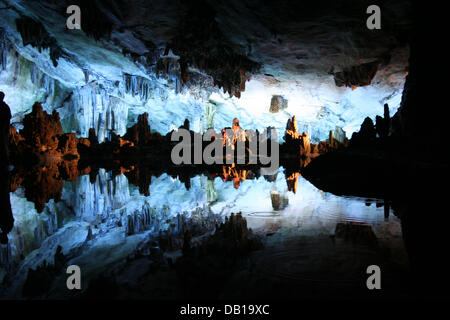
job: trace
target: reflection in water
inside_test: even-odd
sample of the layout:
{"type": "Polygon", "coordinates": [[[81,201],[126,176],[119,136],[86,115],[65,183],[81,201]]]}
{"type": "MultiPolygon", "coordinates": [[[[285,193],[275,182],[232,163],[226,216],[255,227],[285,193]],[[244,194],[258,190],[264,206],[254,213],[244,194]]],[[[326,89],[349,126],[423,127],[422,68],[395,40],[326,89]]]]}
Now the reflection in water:
{"type": "MultiPolygon", "coordinates": [[[[242,212],[242,216],[246,218],[248,227],[265,239],[264,249],[255,252],[250,259],[255,274],[270,281],[310,281],[361,284],[361,272],[367,264],[383,264],[386,268],[386,280],[391,270],[405,272],[408,266],[401,236],[400,220],[395,216],[388,216],[378,200],[338,197],[317,189],[297,172],[286,174],[281,167],[277,175],[263,177],[254,172],[230,166],[217,173],[200,174],[190,177],[187,184],[165,173],[154,176],[149,169],[122,170],[125,174],[99,169],[95,176],[85,174],[64,183],[56,173],[66,169],[53,168],[53,176],[47,177],[42,170],[29,172],[10,195],[15,220],[14,227],[9,234],[9,243],[0,248],[0,279],[3,283],[0,293],[2,297],[19,297],[29,268],[35,269],[45,262],[53,264],[59,245],[68,264],[79,264],[87,280],[113,267],[131,255],[135,255],[150,242],[155,241],[167,249],[172,260],[178,256],[188,229],[195,245],[195,238],[214,231],[216,224],[232,213],[242,212]],[[54,185],[48,179],[58,180],[54,185]],[[366,202],[376,204],[367,206],[366,202]]],[[[225,291],[232,296],[273,294],[255,286],[238,291],[231,282],[225,291]]]]}

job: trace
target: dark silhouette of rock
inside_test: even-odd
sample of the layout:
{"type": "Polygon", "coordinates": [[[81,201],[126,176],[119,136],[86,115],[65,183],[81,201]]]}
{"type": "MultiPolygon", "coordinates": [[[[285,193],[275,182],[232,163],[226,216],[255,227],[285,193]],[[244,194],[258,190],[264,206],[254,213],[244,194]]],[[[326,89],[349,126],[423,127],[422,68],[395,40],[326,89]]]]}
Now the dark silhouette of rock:
{"type": "Polygon", "coordinates": [[[375,141],[376,137],[376,131],[375,127],[371,118],[367,117],[366,117],[361,126],[361,128],[359,132],[357,132],[353,133],[351,140],[351,145],[355,146],[359,146],[368,145],[375,141]]]}
{"type": "Polygon", "coordinates": [[[387,129],[388,127],[388,131],[389,131],[390,123],[390,113],[388,104],[384,104],[384,118],[387,123],[388,121],[387,129]]]}
{"type": "Polygon", "coordinates": [[[148,112],[138,116],[138,120],[136,124],[129,128],[128,128],[126,133],[123,138],[132,142],[136,145],[146,145],[151,139],[150,127],[148,123],[148,112]]]}
{"type": "Polygon", "coordinates": [[[363,86],[370,85],[372,80],[377,72],[379,65],[378,61],[361,64],[344,69],[343,71],[334,73],[334,78],[336,86],[345,86],[354,88],[359,86],[363,86]]]}
{"type": "Polygon", "coordinates": [[[1,228],[0,237],[0,243],[4,244],[8,242],[7,234],[10,232],[13,227],[14,221],[11,208],[10,199],[10,186],[8,164],[9,166],[9,156],[8,152],[9,146],[9,137],[11,113],[8,105],[3,101],[5,96],[3,92],[0,92],[0,140],[0,172],[1,176],[0,183],[0,230],[1,228]]]}
{"type": "Polygon", "coordinates": [[[183,237],[184,238],[183,245],[183,252],[190,250],[191,246],[192,233],[187,230],[186,230],[183,237]]]}
{"type": "Polygon", "coordinates": [[[58,245],[55,252],[54,257],[54,264],[52,265],[47,263],[46,261],[35,269],[29,268],[27,278],[23,286],[22,291],[23,296],[29,298],[35,298],[40,297],[48,293],[51,288],[52,283],[56,276],[61,272],[63,268],[66,264],[66,257],[62,253],[62,247],[58,245]]]}
{"type": "Polygon", "coordinates": [[[7,234],[12,230],[14,223],[14,219],[11,208],[10,197],[10,189],[9,172],[6,167],[2,167],[0,174],[3,176],[0,180],[0,230],[1,228],[0,235],[0,243],[5,244],[8,242],[7,234]]]}
{"type": "Polygon", "coordinates": [[[98,143],[98,138],[95,132],[95,130],[94,128],[90,128],[88,134],[88,139],[91,145],[97,145],[98,143]]]}
{"type": "Polygon", "coordinates": [[[249,77],[248,75],[260,68],[260,64],[251,60],[245,55],[239,54],[232,50],[231,45],[220,28],[218,23],[215,19],[215,13],[214,9],[207,1],[201,0],[189,2],[185,18],[181,20],[176,29],[180,31],[171,39],[165,50],[172,49],[173,53],[180,56],[181,64],[187,63],[190,68],[195,67],[203,70],[214,79],[214,85],[223,88],[224,92],[228,92],[230,96],[240,97],[241,92],[245,90],[245,84],[249,77]]]}
{"type": "Polygon", "coordinates": [[[78,161],[76,160],[71,160],[65,159],[65,160],[58,162],[58,166],[59,178],[64,180],[67,181],[76,181],[78,177],[78,175],[82,175],[83,173],[84,172],[78,170],[78,161]]]}
{"type": "Polygon", "coordinates": [[[44,264],[34,269],[29,268],[27,278],[23,286],[22,291],[23,296],[29,298],[35,298],[44,294],[50,290],[52,282],[54,278],[54,275],[51,264],[49,266],[45,260],[44,264]]]}
{"type": "Polygon", "coordinates": [[[182,128],[186,130],[190,130],[190,123],[188,119],[185,119],[185,120],[182,126],[179,127],[182,128]]]}
{"type": "Polygon", "coordinates": [[[389,107],[387,103],[384,106],[384,117],[378,116],[376,116],[376,125],[375,123],[376,132],[378,135],[378,137],[383,139],[387,137],[389,135],[390,125],[389,107]]]}
{"type": "Polygon", "coordinates": [[[125,173],[126,176],[129,182],[139,187],[139,192],[144,195],[146,196],[150,196],[149,185],[150,187],[152,172],[151,174],[150,168],[146,167],[136,166],[134,170],[125,173]]]}
{"type": "Polygon", "coordinates": [[[0,153],[1,151],[0,158],[0,164],[3,166],[7,166],[9,163],[8,151],[9,149],[9,134],[10,128],[11,112],[9,107],[4,101],[5,94],[2,92],[0,92],[0,134],[1,144],[0,149],[1,147],[0,153]]]}

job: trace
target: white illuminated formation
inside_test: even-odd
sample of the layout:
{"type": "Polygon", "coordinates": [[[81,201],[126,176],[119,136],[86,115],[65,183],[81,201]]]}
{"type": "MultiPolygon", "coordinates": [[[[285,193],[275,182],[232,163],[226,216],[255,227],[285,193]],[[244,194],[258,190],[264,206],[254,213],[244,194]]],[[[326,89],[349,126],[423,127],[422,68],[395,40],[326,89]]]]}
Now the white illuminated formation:
{"type": "MultiPolygon", "coordinates": [[[[112,132],[123,135],[127,128],[135,123],[138,115],[147,112],[151,129],[164,135],[183,124],[185,119],[189,120],[193,131],[204,131],[212,126],[218,130],[230,126],[233,118],[239,116],[242,128],[263,130],[269,126],[276,127],[280,141],[282,141],[287,120],[295,115],[301,132],[307,132],[313,142],[326,139],[329,131],[338,126],[344,129],[348,137],[358,129],[366,116],[373,118],[377,115],[383,115],[383,104],[388,102],[392,116],[399,106],[405,78],[404,63],[408,49],[396,50],[388,67],[381,67],[369,86],[355,88],[337,87],[334,82],[333,75],[320,73],[290,74],[282,73],[276,77],[265,75],[253,75],[246,84],[246,90],[241,93],[241,98],[232,97],[213,86],[212,78],[204,75],[203,83],[183,87],[177,74],[168,74],[164,77],[158,77],[153,69],[149,69],[118,52],[117,48],[97,42],[81,33],[73,35],[57,34],[59,43],[69,52],[83,52],[83,54],[60,58],[56,67],[52,63],[48,50],[39,50],[29,45],[23,46],[20,34],[12,27],[15,18],[13,14],[0,22],[0,48],[2,60],[0,76],[0,90],[6,92],[6,100],[12,111],[14,125],[20,128],[24,114],[30,112],[34,101],[40,101],[46,111],[58,110],[65,132],[76,132],[79,137],[86,137],[90,128],[94,128],[101,142],[112,132]],[[269,112],[272,95],[281,95],[288,101],[288,108],[275,113],[269,112]]],[[[177,61],[178,57],[170,52],[165,58],[177,61]]],[[[192,69],[191,72],[201,74],[200,70],[192,69]]]]}

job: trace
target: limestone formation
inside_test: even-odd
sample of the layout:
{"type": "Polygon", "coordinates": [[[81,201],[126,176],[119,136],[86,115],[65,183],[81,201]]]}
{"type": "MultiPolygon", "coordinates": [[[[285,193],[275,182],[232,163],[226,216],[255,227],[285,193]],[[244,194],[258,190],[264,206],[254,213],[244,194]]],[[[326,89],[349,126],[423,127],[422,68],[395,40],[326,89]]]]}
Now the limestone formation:
{"type": "Polygon", "coordinates": [[[384,104],[384,117],[378,116],[376,116],[376,122],[375,124],[376,132],[379,138],[386,138],[389,134],[391,121],[389,112],[389,108],[388,104],[384,104]]]}
{"type": "Polygon", "coordinates": [[[293,116],[292,119],[288,119],[286,127],[285,135],[284,136],[285,142],[287,146],[287,152],[294,152],[294,154],[297,154],[302,157],[308,156],[311,152],[311,145],[309,137],[305,131],[301,134],[298,133],[298,125],[295,116],[293,116]]]}
{"type": "Polygon", "coordinates": [[[136,124],[129,128],[123,138],[132,142],[136,145],[146,145],[151,139],[150,127],[148,123],[148,112],[138,116],[138,120],[136,124]]]}
{"type": "Polygon", "coordinates": [[[277,113],[282,110],[287,109],[288,105],[288,100],[283,97],[284,96],[278,95],[273,95],[271,101],[269,112],[273,113],[277,113]]]}
{"type": "Polygon", "coordinates": [[[293,119],[288,119],[286,126],[286,129],[284,138],[286,142],[288,142],[292,140],[295,140],[299,138],[298,130],[298,126],[295,115],[291,118],[293,119]]]}
{"type": "Polygon", "coordinates": [[[377,72],[379,67],[379,61],[375,61],[371,62],[357,65],[347,68],[342,71],[334,73],[334,78],[336,85],[340,87],[345,86],[354,88],[360,86],[365,86],[370,85],[372,80],[377,72]]]}
{"type": "Polygon", "coordinates": [[[23,125],[24,127],[20,132],[28,145],[37,152],[55,152],[58,146],[58,140],[57,136],[61,135],[63,130],[58,112],[54,111],[51,115],[44,111],[40,103],[36,102],[32,108],[32,112],[26,115],[23,120],[23,125]]]}
{"type": "Polygon", "coordinates": [[[344,143],[346,136],[345,132],[341,127],[337,126],[336,125],[335,129],[332,134],[333,134],[334,139],[338,141],[340,143],[344,143]]]}
{"type": "Polygon", "coordinates": [[[351,145],[356,146],[356,145],[360,146],[367,145],[375,141],[376,137],[376,131],[375,127],[371,118],[367,117],[366,117],[363,123],[362,123],[360,131],[358,132],[353,133],[351,140],[351,145]]]}
{"type": "Polygon", "coordinates": [[[58,137],[58,147],[57,151],[58,151],[66,157],[75,158],[79,158],[78,150],[77,146],[78,144],[78,140],[75,133],[69,133],[67,134],[63,134],[59,136],[58,137]]]}
{"type": "Polygon", "coordinates": [[[306,132],[303,132],[301,136],[300,137],[300,151],[299,149],[300,156],[308,156],[311,152],[311,147],[309,138],[306,132]]]}
{"type": "Polygon", "coordinates": [[[286,182],[288,186],[288,190],[293,192],[295,193],[297,192],[298,184],[298,179],[300,175],[300,173],[298,172],[293,172],[290,176],[286,176],[286,182]]]}

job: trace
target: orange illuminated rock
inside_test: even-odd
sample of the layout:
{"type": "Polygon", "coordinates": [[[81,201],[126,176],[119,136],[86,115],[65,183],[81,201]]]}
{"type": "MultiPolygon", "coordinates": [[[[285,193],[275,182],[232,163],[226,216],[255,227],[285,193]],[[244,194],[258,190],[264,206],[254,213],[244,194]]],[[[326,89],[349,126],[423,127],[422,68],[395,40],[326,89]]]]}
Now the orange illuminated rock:
{"type": "Polygon", "coordinates": [[[292,119],[288,119],[286,127],[285,136],[285,141],[287,142],[291,140],[294,140],[299,139],[300,136],[298,132],[298,126],[295,115],[294,117],[293,115],[292,119]]]}
{"type": "Polygon", "coordinates": [[[62,155],[67,156],[71,156],[75,158],[79,158],[78,150],[77,146],[78,144],[78,140],[75,133],[70,133],[68,134],[63,134],[59,136],[58,137],[58,147],[57,151],[59,151],[62,155]]]}
{"type": "Polygon", "coordinates": [[[300,139],[300,155],[302,156],[306,156],[310,154],[311,150],[310,141],[308,135],[307,136],[306,132],[303,132],[299,139],[300,139]]]}
{"type": "Polygon", "coordinates": [[[292,119],[288,119],[285,133],[284,138],[288,149],[287,152],[292,152],[301,156],[308,156],[311,152],[311,145],[309,137],[306,132],[301,133],[303,134],[298,133],[298,125],[295,116],[293,116],[292,119]]]}
{"type": "Polygon", "coordinates": [[[54,199],[56,202],[60,200],[64,183],[60,176],[60,171],[57,163],[49,163],[47,166],[30,168],[27,172],[27,176],[24,180],[22,184],[25,189],[25,195],[28,201],[34,202],[36,210],[40,213],[44,210],[46,204],[50,199],[54,199]]]}
{"type": "Polygon", "coordinates": [[[32,108],[32,112],[26,115],[23,120],[23,124],[24,128],[20,131],[20,133],[30,147],[38,151],[42,152],[55,151],[58,147],[58,140],[57,136],[62,134],[62,126],[58,112],[54,111],[51,115],[44,111],[40,103],[36,102],[32,108]]]}
{"type": "Polygon", "coordinates": [[[295,194],[297,191],[298,183],[298,179],[300,175],[300,173],[299,172],[295,172],[291,174],[291,175],[286,178],[287,186],[288,184],[288,189],[289,191],[293,191],[295,194]]]}

